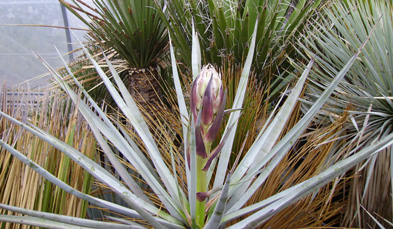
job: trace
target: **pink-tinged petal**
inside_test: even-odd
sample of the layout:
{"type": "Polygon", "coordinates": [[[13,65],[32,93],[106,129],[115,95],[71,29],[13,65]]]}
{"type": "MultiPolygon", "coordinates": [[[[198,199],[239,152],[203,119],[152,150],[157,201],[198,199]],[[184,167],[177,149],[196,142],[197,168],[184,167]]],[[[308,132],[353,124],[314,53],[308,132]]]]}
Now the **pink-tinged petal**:
{"type": "Polygon", "coordinates": [[[217,96],[213,97],[213,102],[214,100],[213,107],[213,112],[216,113],[217,113],[218,109],[219,109],[223,99],[224,93],[223,87],[221,85],[219,92],[217,96]]]}
{"type": "Polygon", "coordinates": [[[213,111],[213,105],[212,90],[211,92],[212,86],[212,78],[211,78],[206,89],[203,99],[202,112],[202,118],[201,116],[202,125],[209,125],[212,123],[214,114],[213,111]]]}
{"type": "Polygon", "coordinates": [[[223,92],[222,99],[220,106],[217,112],[216,117],[213,122],[213,123],[209,129],[205,136],[205,140],[209,142],[213,142],[215,139],[218,133],[223,120],[226,102],[227,97],[226,95],[227,91],[223,92]]]}
{"type": "Polygon", "coordinates": [[[195,129],[195,134],[196,150],[196,154],[201,157],[203,158],[207,158],[207,155],[204,143],[202,136],[201,129],[201,112],[199,112],[199,113],[196,126],[195,129]]]}
{"type": "Polygon", "coordinates": [[[199,99],[198,97],[199,97],[197,93],[197,84],[199,77],[200,79],[199,74],[194,81],[192,85],[190,99],[190,107],[194,117],[194,120],[198,119],[197,118],[197,103],[199,99]]]}
{"type": "Polygon", "coordinates": [[[209,169],[209,168],[214,158],[219,154],[223,147],[223,146],[227,139],[229,135],[230,131],[234,126],[235,125],[232,125],[223,137],[219,145],[213,150],[208,159],[203,169],[201,170],[206,171],[209,169]]]}
{"type": "Polygon", "coordinates": [[[204,95],[207,85],[210,80],[209,71],[208,66],[204,66],[200,73],[200,79],[197,80],[197,91],[198,95],[202,98],[204,95]]]}

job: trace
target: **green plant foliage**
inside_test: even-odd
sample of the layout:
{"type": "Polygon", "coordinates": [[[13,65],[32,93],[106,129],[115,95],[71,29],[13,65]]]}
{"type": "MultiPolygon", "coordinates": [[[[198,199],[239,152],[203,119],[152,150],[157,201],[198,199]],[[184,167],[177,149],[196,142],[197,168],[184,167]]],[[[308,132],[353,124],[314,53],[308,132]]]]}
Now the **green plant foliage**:
{"type": "MultiPolygon", "coordinates": [[[[75,5],[65,2],[67,1],[60,0],[69,10],[86,24],[92,30],[91,37],[105,41],[105,46],[109,48],[113,48],[121,58],[127,61],[132,68],[146,68],[152,66],[156,66],[161,60],[163,55],[166,51],[168,46],[168,36],[160,17],[159,17],[153,0],[136,1],[136,0],[127,1],[117,0],[112,1],[96,0],[93,1],[97,8],[93,10],[93,14],[86,12],[90,9],[81,1],[73,1],[75,5]],[[84,18],[88,16],[91,22],[84,18]]],[[[162,5],[162,3],[157,4],[162,5]]]]}
{"type": "MultiPolygon", "coordinates": [[[[216,66],[227,66],[229,61],[233,67],[241,67],[245,60],[249,51],[250,41],[256,19],[259,18],[256,39],[256,46],[252,69],[256,71],[255,76],[259,79],[261,84],[271,84],[275,88],[280,86],[281,78],[289,66],[285,57],[294,55],[292,41],[299,35],[307,21],[312,15],[315,9],[321,6],[320,1],[309,1],[305,0],[295,1],[249,0],[245,1],[233,0],[228,1],[216,0],[195,1],[191,0],[176,0],[168,2],[165,6],[165,12],[160,12],[162,19],[167,27],[180,56],[180,61],[184,62],[187,66],[191,66],[191,46],[192,24],[194,23],[200,42],[202,58],[205,64],[210,63],[216,66]]],[[[279,88],[269,95],[277,96],[279,88]]]]}
{"type": "MultiPolygon", "coordinates": [[[[332,152],[344,152],[353,153],[352,149],[361,145],[365,147],[391,133],[393,125],[393,83],[392,79],[393,51],[391,40],[393,36],[392,2],[388,1],[361,1],[347,0],[345,1],[332,1],[330,7],[324,11],[325,19],[320,22],[315,22],[299,45],[301,48],[298,53],[305,53],[309,56],[317,54],[320,67],[314,69],[310,74],[311,86],[305,95],[313,100],[317,99],[317,95],[323,91],[337,73],[351,57],[356,49],[367,39],[370,39],[365,45],[358,61],[352,67],[336,90],[318,119],[320,123],[327,123],[332,120],[339,119],[347,110],[350,114],[346,124],[338,138],[345,138],[348,142],[344,145],[338,145],[332,149],[332,152]]],[[[391,221],[391,214],[392,210],[391,197],[392,185],[385,185],[390,182],[393,170],[390,163],[391,153],[389,148],[388,150],[357,166],[355,172],[364,167],[363,171],[352,180],[347,211],[345,217],[346,226],[366,227],[376,224],[369,214],[378,215],[391,221]],[[375,197],[375,190],[382,194],[375,197]]],[[[334,161],[343,154],[333,154],[334,161]]],[[[304,106],[306,111],[308,106],[304,106]]]]}

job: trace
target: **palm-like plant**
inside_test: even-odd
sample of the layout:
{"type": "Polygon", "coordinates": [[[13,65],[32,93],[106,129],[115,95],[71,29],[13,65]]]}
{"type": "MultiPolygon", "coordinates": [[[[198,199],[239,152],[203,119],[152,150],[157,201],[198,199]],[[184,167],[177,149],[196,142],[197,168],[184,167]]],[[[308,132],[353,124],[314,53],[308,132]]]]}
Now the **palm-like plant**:
{"type": "MultiPolygon", "coordinates": [[[[109,49],[114,49],[120,59],[125,60],[128,64],[128,74],[125,74],[128,88],[132,96],[146,110],[149,106],[160,103],[161,91],[159,83],[160,76],[156,69],[166,53],[168,49],[168,37],[165,27],[158,14],[153,0],[139,1],[132,0],[128,1],[117,0],[113,1],[97,0],[93,1],[97,8],[93,9],[87,4],[80,0],[73,0],[75,5],[68,3],[63,0],[58,0],[63,4],[75,15],[91,29],[90,36],[99,41],[103,41],[103,45],[109,49]],[[86,20],[87,16],[91,21],[86,20]]],[[[163,5],[163,0],[156,4],[163,5]]],[[[151,109],[147,111],[152,115],[151,109]]]]}
{"type": "MultiPolygon", "coordinates": [[[[325,11],[325,20],[320,23],[315,22],[313,27],[309,28],[308,36],[298,45],[303,47],[299,53],[316,53],[320,58],[321,67],[312,71],[309,78],[313,85],[307,93],[307,97],[317,99],[317,95],[327,87],[334,76],[346,63],[356,49],[364,40],[369,38],[369,42],[365,46],[362,54],[343,80],[339,85],[332,98],[327,102],[328,106],[320,116],[320,120],[335,120],[348,111],[350,115],[345,126],[337,138],[345,138],[348,143],[332,148],[332,152],[345,152],[352,153],[352,149],[361,146],[366,147],[391,133],[393,122],[393,105],[392,101],[393,83],[392,79],[393,53],[391,41],[393,34],[393,18],[391,13],[392,5],[391,1],[361,1],[347,0],[345,1],[332,1],[331,7],[325,11]]],[[[347,198],[349,202],[344,221],[346,226],[365,227],[376,224],[370,215],[378,215],[392,221],[392,199],[391,195],[392,189],[391,181],[392,177],[391,149],[388,148],[383,152],[358,165],[353,172],[355,176],[351,181],[347,198]]],[[[347,154],[334,155],[332,161],[347,154]]]]}
{"type": "MultiPolygon", "coordinates": [[[[278,141],[285,128],[285,123],[289,119],[303,89],[304,84],[313,64],[313,59],[303,73],[279,111],[273,113],[263,127],[252,146],[246,151],[242,160],[238,161],[228,171],[229,161],[238,121],[241,117],[241,111],[256,44],[256,28],[254,30],[249,53],[246,60],[233,105],[223,136],[216,147],[210,144],[216,133],[224,115],[225,90],[220,87],[219,78],[213,70],[199,72],[199,68],[194,68],[191,110],[189,114],[181,87],[173,49],[171,50],[173,73],[181,121],[184,145],[184,164],[173,155],[168,165],[165,161],[132,97],[109,61],[107,63],[115,80],[114,86],[93,58],[87,53],[114,99],[141,139],[146,154],[144,154],[138,144],[126,135],[126,131],[120,127],[116,127],[82,87],[83,101],[45,61],[44,63],[73,101],[78,104],[79,110],[89,124],[100,146],[121,178],[120,181],[99,165],[65,143],[38,128],[21,122],[0,111],[1,116],[52,144],[98,179],[107,185],[124,200],[129,207],[125,207],[78,192],[50,174],[4,141],[0,141],[0,145],[46,178],[66,191],[93,204],[135,219],[142,219],[155,228],[221,228],[236,219],[243,218],[228,228],[255,228],[296,201],[301,199],[321,187],[353,166],[393,143],[393,134],[387,135],[368,147],[356,148],[357,152],[344,159],[333,164],[313,177],[249,206],[244,207],[246,203],[265,182],[277,165],[288,152],[321,108],[334,89],[355,62],[361,50],[352,57],[305,115],[278,141]],[[116,147],[139,174],[149,187],[147,191],[160,201],[158,206],[143,191],[113,153],[109,143],[116,147]],[[178,178],[185,176],[185,180],[178,178]]],[[[110,226],[143,228],[144,224],[122,218],[110,218],[120,223],[115,224],[55,215],[18,208],[1,204],[1,208],[29,215],[23,219],[1,216],[0,220],[24,223],[48,227],[66,227],[79,226],[104,228],[110,226]]],[[[198,52],[193,52],[193,58],[196,64],[202,62],[198,52]]],[[[193,50],[199,49],[196,41],[193,50]]]]}

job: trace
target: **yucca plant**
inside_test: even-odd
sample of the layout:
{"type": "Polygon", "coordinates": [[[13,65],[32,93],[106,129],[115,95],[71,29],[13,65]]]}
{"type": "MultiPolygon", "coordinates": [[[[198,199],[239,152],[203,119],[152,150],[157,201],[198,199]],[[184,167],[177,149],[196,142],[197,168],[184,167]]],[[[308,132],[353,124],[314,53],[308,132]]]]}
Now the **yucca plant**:
{"type": "MultiPolygon", "coordinates": [[[[154,114],[152,109],[148,109],[149,105],[160,104],[161,90],[159,82],[160,78],[157,69],[158,66],[166,54],[168,49],[168,36],[165,28],[158,14],[153,0],[147,0],[143,1],[135,0],[129,0],[125,1],[121,0],[110,1],[100,0],[94,0],[95,8],[91,7],[82,0],[73,0],[74,5],[63,0],[58,0],[63,4],[76,16],[91,29],[90,36],[98,41],[102,42],[104,47],[108,49],[114,49],[120,59],[125,60],[128,64],[128,74],[121,74],[122,78],[126,77],[126,84],[133,98],[152,115],[154,114]],[[85,18],[90,18],[90,21],[85,18]]],[[[157,4],[162,5],[164,1],[161,1],[157,4]]]]}
{"type": "MultiPolygon", "coordinates": [[[[44,60],[42,61],[74,102],[78,104],[80,113],[84,116],[95,136],[97,141],[121,179],[116,179],[112,174],[77,150],[39,128],[20,121],[2,112],[1,116],[51,144],[84,168],[96,178],[103,182],[124,200],[128,207],[121,206],[77,191],[64,183],[4,141],[0,141],[0,145],[51,182],[68,192],[93,204],[133,219],[110,217],[118,223],[103,222],[38,212],[1,204],[1,208],[27,215],[23,219],[1,215],[0,220],[30,224],[46,227],[67,227],[78,226],[104,228],[108,227],[125,228],[132,227],[143,228],[147,225],[156,228],[218,228],[226,226],[230,228],[255,228],[287,207],[317,190],[361,161],[393,144],[393,133],[385,136],[369,146],[356,148],[348,157],[332,164],[311,178],[303,181],[250,206],[244,207],[246,203],[265,182],[274,169],[295,143],[321,108],[337,85],[357,59],[361,49],[352,57],[305,115],[279,140],[288,119],[297,103],[305,82],[313,64],[313,59],[308,65],[282,106],[269,117],[252,146],[246,151],[242,160],[236,162],[229,171],[228,164],[238,121],[241,117],[241,110],[255,49],[257,28],[255,28],[232,109],[226,112],[223,109],[225,102],[225,88],[221,88],[220,75],[210,66],[193,70],[192,102],[188,110],[180,83],[173,48],[171,52],[174,81],[180,113],[179,120],[182,126],[183,150],[183,164],[173,155],[168,165],[162,156],[169,154],[160,151],[132,97],[109,61],[107,63],[116,82],[112,84],[95,60],[87,53],[103,81],[125,116],[132,125],[142,142],[135,142],[125,134],[124,129],[116,127],[82,87],[83,100],[72,90],[44,60]],[[109,144],[116,148],[140,175],[149,187],[143,191],[114,154],[109,144]],[[224,114],[230,112],[223,136],[217,146],[211,145],[224,114]],[[233,224],[228,223],[236,219],[242,219],[233,224]]],[[[194,51],[193,56],[195,63],[201,63],[201,57],[194,51]]],[[[196,41],[193,50],[199,49],[196,41]]]]}
{"type": "MultiPolygon", "coordinates": [[[[301,48],[298,53],[306,53],[311,57],[315,52],[320,58],[320,68],[314,68],[309,78],[313,85],[307,93],[308,98],[317,99],[317,95],[327,87],[334,76],[346,63],[360,44],[369,37],[369,41],[365,46],[362,54],[335,91],[332,98],[327,101],[328,106],[319,117],[324,123],[341,118],[346,111],[350,114],[342,131],[336,138],[345,138],[347,142],[333,147],[331,152],[342,152],[338,154],[332,154],[332,160],[352,154],[352,149],[360,146],[366,147],[391,133],[393,121],[393,108],[392,97],[393,85],[392,81],[393,51],[391,41],[393,34],[393,18],[391,13],[392,7],[391,1],[363,1],[347,0],[345,1],[332,1],[331,6],[324,11],[325,18],[321,23],[316,22],[308,30],[307,36],[299,44],[301,48]]],[[[392,222],[392,186],[391,182],[393,170],[391,148],[387,148],[385,151],[360,164],[348,175],[354,177],[349,181],[350,187],[346,197],[348,204],[343,225],[351,227],[374,227],[375,223],[372,217],[381,217],[392,222]]],[[[390,224],[385,224],[388,228],[390,224]]]]}
{"type": "Polygon", "coordinates": [[[263,96],[277,97],[282,88],[289,80],[285,78],[289,75],[284,71],[291,67],[287,61],[287,56],[293,57],[295,53],[291,42],[301,33],[307,21],[314,13],[315,9],[322,7],[321,1],[293,0],[276,1],[270,0],[249,0],[245,1],[239,0],[207,0],[201,1],[185,0],[168,1],[160,14],[173,40],[173,44],[176,49],[181,61],[187,66],[195,65],[191,58],[192,24],[194,24],[200,40],[201,52],[204,64],[210,63],[217,67],[232,67],[239,71],[247,56],[249,49],[249,44],[257,16],[259,16],[256,48],[252,68],[254,75],[262,85],[271,84],[271,91],[263,96]],[[285,79],[284,84],[280,83],[285,79]]]}

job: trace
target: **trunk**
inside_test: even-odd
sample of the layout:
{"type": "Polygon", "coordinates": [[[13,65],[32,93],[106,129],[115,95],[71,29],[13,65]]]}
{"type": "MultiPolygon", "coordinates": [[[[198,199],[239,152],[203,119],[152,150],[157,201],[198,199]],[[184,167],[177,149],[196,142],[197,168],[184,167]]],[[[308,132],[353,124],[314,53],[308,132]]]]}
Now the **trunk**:
{"type": "Polygon", "coordinates": [[[129,70],[128,89],[131,95],[135,101],[138,105],[144,116],[148,115],[154,119],[156,107],[161,104],[161,99],[162,95],[160,85],[157,79],[158,75],[157,70],[153,68],[138,69],[133,68],[129,70]]]}

